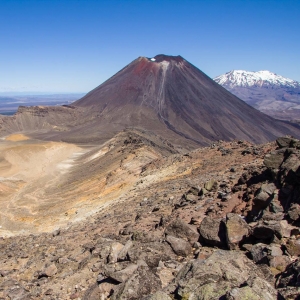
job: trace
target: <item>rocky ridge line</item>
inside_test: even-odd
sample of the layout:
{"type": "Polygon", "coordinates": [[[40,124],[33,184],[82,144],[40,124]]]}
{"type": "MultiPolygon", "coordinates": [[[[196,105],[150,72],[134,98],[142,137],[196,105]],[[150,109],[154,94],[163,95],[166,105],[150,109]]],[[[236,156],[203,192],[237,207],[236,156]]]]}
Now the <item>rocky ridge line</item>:
{"type": "MultiPolygon", "coordinates": [[[[162,199],[153,196],[130,200],[126,203],[112,206],[109,211],[97,214],[86,222],[72,225],[68,228],[59,229],[51,233],[0,239],[1,254],[0,259],[0,299],[142,299],[146,300],[167,299],[298,299],[300,292],[300,228],[299,182],[300,170],[300,141],[288,137],[277,139],[277,149],[273,150],[274,146],[251,146],[240,141],[236,143],[241,156],[253,156],[253,164],[244,165],[235,185],[230,180],[222,181],[217,177],[207,178],[201,186],[191,185],[181,192],[180,196],[169,196],[171,191],[166,189],[162,199]],[[205,214],[186,220],[189,213],[203,210],[205,214]],[[264,164],[259,164],[259,158],[264,156],[264,164]],[[271,151],[265,155],[264,150],[269,147],[271,151]]],[[[221,142],[210,146],[225,158],[233,155],[233,150],[221,142]]],[[[239,166],[230,166],[227,177],[233,179],[237,175],[239,166]]],[[[150,164],[141,173],[152,172],[150,164]]]]}

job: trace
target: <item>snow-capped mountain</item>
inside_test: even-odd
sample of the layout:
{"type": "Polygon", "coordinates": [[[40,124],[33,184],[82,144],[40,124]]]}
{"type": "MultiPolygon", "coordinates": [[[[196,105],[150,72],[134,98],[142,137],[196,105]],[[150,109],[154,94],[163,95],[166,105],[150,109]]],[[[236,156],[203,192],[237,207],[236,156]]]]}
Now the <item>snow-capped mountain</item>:
{"type": "Polygon", "coordinates": [[[254,87],[252,86],[263,87],[276,86],[296,88],[300,88],[300,83],[291,79],[276,74],[266,70],[254,72],[242,70],[234,70],[227,73],[214,78],[216,82],[223,86],[236,87],[236,86],[243,87],[254,87]]]}
{"type": "Polygon", "coordinates": [[[296,81],[268,71],[263,71],[253,72],[242,70],[234,70],[213,79],[233,94],[235,95],[257,109],[276,118],[287,120],[291,120],[295,119],[300,120],[300,83],[296,81]]]}

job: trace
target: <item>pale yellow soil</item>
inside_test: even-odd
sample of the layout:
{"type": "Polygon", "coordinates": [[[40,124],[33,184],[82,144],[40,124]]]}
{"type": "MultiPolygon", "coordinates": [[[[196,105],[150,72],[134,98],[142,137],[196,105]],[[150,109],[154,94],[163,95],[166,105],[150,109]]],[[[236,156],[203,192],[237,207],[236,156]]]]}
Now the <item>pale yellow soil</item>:
{"type": "Polygon", "coordinates": [[[80,147],[70,144],[54,142],[45,142],[24,140],[15,138],[13,140],[1,141],[0,146],[0,201],[1,205],[0,218],[0,225],[2,230],[6,230],[19,231],[31,227],[35,219],[39,217],[35,210],[45,201],[44,192],[45,188],[52,185],[53,182],[59,179],[66,169],[70,168],[73,161],[73,157],[85,152],[80,147]]]}
{"type": "Polygon", "coordinates": [[[161,156],[153,150],[143,147],[136,152],[130,153],[130,149],[126,151],[120,152],[124,144],[122,139],[120,143],[113,139],[101,146],[93,145],[85,145],[81,147],[72,144],[57,142],[47,142],[35,140],[18,140],[13,142],[9,140],[0,142],[0,202],[1,206],[0,215],[0,234],[4,235],[28,232],[48,231],[66,224],[70,221],[81,220],[112,201],[123,197],[137,183],[142,166],[161,156]]]}
{"type": "Polygon", "coordinates": [[[6,137],[5,136],[5,140],[10,141],[22,141],[27,140],[30,138],[23,134],[12,134],[10,135],[6,137]]]}

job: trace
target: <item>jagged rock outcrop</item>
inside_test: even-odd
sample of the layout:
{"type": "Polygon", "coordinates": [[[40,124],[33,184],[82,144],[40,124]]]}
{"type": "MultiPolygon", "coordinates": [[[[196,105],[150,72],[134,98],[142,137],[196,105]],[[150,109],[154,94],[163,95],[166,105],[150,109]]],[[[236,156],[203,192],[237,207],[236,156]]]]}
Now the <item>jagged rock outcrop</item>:
{"type": "Polygon", "coordinates": [[[176,293],[180,296],[180,299],[201,299],[205,300],[214,299],[219,299],[225,296],[225,299],[247,299],[247,298],[236,298],[245,294],[250,299],[277,299],[277,291],[266,281],[262,272],[248,259],[241,252],[218,250],[205,260],[194,260],[190,262],[180,270],[175,280],[178,284],[178,289],[176,293]]]}

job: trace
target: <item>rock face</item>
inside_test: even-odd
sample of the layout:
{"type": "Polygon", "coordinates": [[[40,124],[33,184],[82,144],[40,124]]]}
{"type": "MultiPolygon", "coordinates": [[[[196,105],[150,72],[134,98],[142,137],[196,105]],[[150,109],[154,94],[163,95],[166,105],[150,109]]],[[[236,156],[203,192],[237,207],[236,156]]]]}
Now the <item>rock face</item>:
{"type": "Polygon", "coordinates": [[[55,264],[53,264],[45,268],[43,272],[40,272],[42,273],[38,276],[41,277],[45,277],[43,276],[49,277],[54,276],[57,272],[57,266],[56,268],[55,264]]]}
{"type": "Polygon", "coordinates": [[[167,227],[165,231],[166,234],[168,235],[172,235],[179,238],[186,239],[192,244],[195,242],[197,242],[199,238],[199,234],[194,230],[187,224],[182,220],[177,218],[177,219],[170,223],[167,227]]]}
{"type": "Polygon", "coordinates": [[[207,218],[204,218],[201,224],[199,229],[200,235],[204,242],[208,244],[208,245],[220,247],[225,247],[226,243],[225,226],[225,225],[222,219],[214,219],[210,217],[205,217],[207,218]]]}
{"type": "Polygon", "coordinates": [[[178,293],[181,299],[202,299],[206,300],[213,299],[219,299],[226,294],[227,299],[247,299],[243,297],[237,298],[243,295],[248,295],[248,299],[272,299],[276,299],[277,295],[277,291],[264,279],[264,275],[245,256],[238,252],[233,251],[229,252],[220,250],[213,253],[210,257],[205,260],[195,260],[189,263],[184,267],[180,271],[176,278],[179,283],[178,293]],[[257,281],[253,278],[257,277],[261,277],[257,281]]]}
{"type": "Polygon", "coordinates": [[[43,107],[21,108],[14,117],[0,117],[0,128],[3,135],[16,131],[22,131],[38,137],[81,143],[85,142],[104,141],[112,137],[118,132],[128,128],[137,128],[155,133],[173,141],[177,146],[194,148],[200,145],[209,145],[210,141],[241,139],[257,143],[267,142],[281,135],[289,134],[300,137],[300,131],[298,127],[274,119],[256,110],[220,86],[198,69],[180,56],[157,55],[153,59],[145,57],[139,57],[102,84],[94,89],[81,99],[68,106],[53,108],[43,107]],[[43,129],[43,133],[31,133],[38,128],[43,129]]]}
{"type": "Polygon", "coordinates": [[[185,241],[182,239],[174,237],[170,235],[169,234],[166,238],[166,240],[170,245],[173,250],[177,255],[186,257],[187,256],[192,253],[192,248],[189,243],[185,241]]]}
{"type": "Polygon", "coordinates": [[[277,150],[277,151],[266,155],[264,161],[264,163],[267,168],[274,169],[278,169],[282,163],[284,159],[284,154],[285,150],[283,149],[281,150],[277,150]]]}
{"type": "Polygon", "coordinates": [[[141,299],[146,300],[171,300],[173,299],[169,297],[166,293],[160,291],[158,292],[157,292],[151,295],[147,296],[141,299]]]}
{"type": "Polygon", "coordinates": [[[239,288],[235,288],[230,291],[229,290],[226,294],[226,298],[224,299],[230,300],[249,299],[258,300],[262,299],[265,300],[278,299],[277,294],[273,287],[267,281],[260,278],[255,277],[247,282],[247,286],[244,286],[239,288]]]}
{"type": "Polygon", "coordinates": [[[249,235],[249,227],[245,221],[239,216],[236,214],[229,213],[226,217],[226,230],[227,244],[229,248],[231,250],[239,248],[238,244],[249,235]]]}
{"type": "Polygon", "coordinates": [[[128,280],[120,285],[116,290],[111,298],[112,300],[125,299],[137,299],[135,300],[141,299],[144,295],[148,295],[152,293],[161,288],[161,284],[159,278],[152,273],[147,267],[140,267],[128,280]]]}

